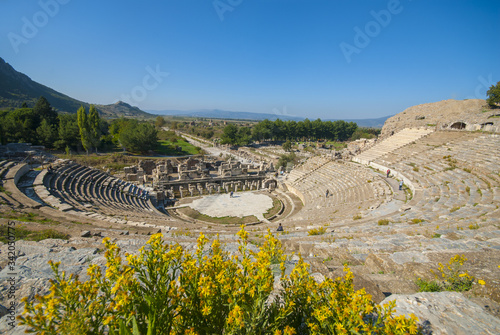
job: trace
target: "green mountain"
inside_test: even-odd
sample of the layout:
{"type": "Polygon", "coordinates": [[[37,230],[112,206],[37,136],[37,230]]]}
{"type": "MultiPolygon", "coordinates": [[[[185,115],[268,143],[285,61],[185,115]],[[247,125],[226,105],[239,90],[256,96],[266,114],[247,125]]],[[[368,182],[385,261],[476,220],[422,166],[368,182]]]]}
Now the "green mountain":
{"type": "MultiPolygon", "coordinates": [[[[40,96],[44,96],[49,102],[54,109],[60,112],[76,113],[81,104],[88,109],[90,104],[70,97],[66,95],[34,81],[24,74],[17,71],[0,57],[0,109],[19,108],[25,101],[29,107],[33,107],[40,96]]],[[[112,118],[122,117],[135,118],[147,118],[153,116],[145,112],[136,107],[131,106],[123,102],[119,101],[117,103],[108,105],[95,105],[98,110],[103,117],[112,118]]]]}

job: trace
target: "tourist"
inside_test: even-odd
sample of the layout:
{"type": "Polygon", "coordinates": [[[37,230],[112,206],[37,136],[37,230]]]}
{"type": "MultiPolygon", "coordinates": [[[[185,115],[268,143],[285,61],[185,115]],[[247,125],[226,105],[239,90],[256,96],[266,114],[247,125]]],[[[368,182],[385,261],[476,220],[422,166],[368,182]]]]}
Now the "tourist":
{"type": "Polygon", "coordinates": [[[386,173],[387,173],[387,178],[389,178],[391,170],[390,172],[390,169],[388,169],[386,173]]]}
{"type": "Polygon", "coordinates": [[[277,231],[282,232],[283,230],[283,228],[280,222],[279,225],[277,229],[277,231]]]}
{"type": "Polygon", "coordinates": [[[402,190],[403,188],[403,183],[404,185],[403,180],[401,180],[399,184],[399,190],[402,190]]]}
{"type": "Polygon", "coordinates": [[[325,198],[328,198],[329,192],[328,188],[326,191],[325,198]]]}
{"type": "Polygon", "coordinates": [[[233,198],[233,191],[230,192],[230,197],[233,198]]]}

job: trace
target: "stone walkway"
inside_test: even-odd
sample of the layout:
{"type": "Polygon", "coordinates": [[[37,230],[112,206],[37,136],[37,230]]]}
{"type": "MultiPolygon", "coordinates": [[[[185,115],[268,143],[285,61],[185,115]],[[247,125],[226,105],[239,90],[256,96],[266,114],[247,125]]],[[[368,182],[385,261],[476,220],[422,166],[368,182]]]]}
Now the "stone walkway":
{"type": "Polygon", "coordinates": [[[229,194],[226,194],[205,196],[192,202],[188,206],[203,214],[213,217],[224,217],[228,216],[237,217],[242,217],[254,215],[261,221],[267,221],[263,215],[269,209],[273,207],[273,202],[271,197],[260,193],[250,192],[242,192],[234,194],[232,199],[229,194]]]}
{"type": "Polygon", "coordinates": [[[394,194],[394,199],[404,201],[406,200],[406,195],[404,190],[399,190],[399,181],[391,177],[389,178],[385,178],[386,182],[390,185],[394,194]]]}

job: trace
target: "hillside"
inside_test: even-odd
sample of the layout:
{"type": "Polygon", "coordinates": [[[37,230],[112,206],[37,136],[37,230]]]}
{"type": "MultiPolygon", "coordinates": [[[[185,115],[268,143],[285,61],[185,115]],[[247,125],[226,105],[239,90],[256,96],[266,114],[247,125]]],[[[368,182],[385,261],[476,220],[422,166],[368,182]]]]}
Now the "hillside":
{"type": "Polygon", "coordinates": [[[395,116],[388,118],[383,127],[381,137],[384,138],[405,128],[424,127],[430,127],[439,130],[455,129],[478,130],[497,132],[500,127],[499,109],[490,109],[484,99],[477,99],[457,100],[449,99],[442,101],[418,105],[410,107],[395,116]]]}
{"type": "MultiPolygon", "coordinates": [[[[0,109],[9,108],[18,108],[25,102],[30,106],[34,106],[37,100],[40,96],[44,96],[49,102],[53,108],[60,112],[76,113],[81,104],[89,109],[89,103],[72,98],[51,88],[34,81],[26,75],[17,71],[0,57],[0,109]]],[[[120,101],[116,103],[108,105],[95,105],[102,116],[111,118],[120,117],[150,117],[152,116],[136,107],[133,107],[120,101]]]]}

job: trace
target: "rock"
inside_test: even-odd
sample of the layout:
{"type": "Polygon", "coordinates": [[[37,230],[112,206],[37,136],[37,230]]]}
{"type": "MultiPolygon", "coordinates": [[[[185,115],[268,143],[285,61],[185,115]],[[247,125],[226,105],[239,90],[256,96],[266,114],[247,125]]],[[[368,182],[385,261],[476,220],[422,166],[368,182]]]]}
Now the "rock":
{"type": "Polygon", "coordinates": [[[314,273],[312,273],[311,276],[317,283],[321,283],[325,280],[325,276],[322,274],[318,272],[314,273]]]}
{"type": "Polygon", "coordinates": [[[399,315],[403,314],[408,316],[412,313],[419,318],[419,323],[424,329],[424,334],[454,334],[458,335],[479,334],[500,334],[500,319],[496,318],[490,314],[480,306],[464,297],[461,293],[455,292],[421,292],[416,294],[406,295],[392,295],[383,300],[381,304],[385,304],[391,301],[396,301],[395,315],[399,315]]]}
{"type": "Polygon", "coordinates": [[[92,235],[90,231],[82,231],[80,235],[80,237],[91,237],[92,235]]]}
{"type": "Polygon", "coordinates": [[[0,318],[1,318],[6,315],[7,315],[8,311],[8,309],[4,306],[0,304],[0,318]]]}
{"type": "Polygon", "coordinates": [[[95,237],[102,237],[102,232],[97,232],[95,233],[91,234],[95,237]]]}

